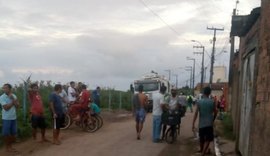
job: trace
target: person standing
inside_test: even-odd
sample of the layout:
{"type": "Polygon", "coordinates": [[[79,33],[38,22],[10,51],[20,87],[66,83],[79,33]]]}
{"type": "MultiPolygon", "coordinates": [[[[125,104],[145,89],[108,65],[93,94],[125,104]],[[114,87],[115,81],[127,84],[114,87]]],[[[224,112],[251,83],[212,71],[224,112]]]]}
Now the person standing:
{"type": "Polygon", "coordinates": [[[179,102],[181,106],[181,116],[184,117],[185,115],[185,114],[187,107],[187,99],[184,93],[180,93],[179,100],[179,102]]]}
{"type": "Polygon", "coordinates": [[[153,97],[153,113],[152,111],[153,119],[153,134],[152,138],[154,143],[157,143],[161,141],[160,137],[161,131],[161,127],[162,123],[161,122],[162,108],[165,103],[164,97],[165,91],[166,93],[166,88],[165,86],[161,86],[160,93],[154,94],[153,97]]]}
{"type": "Polygon", "coordinates": [[[191,95],[190,94],[187,98],[187,109],[190,108],[190,112],[193,113],[193,107],[192,109],[193,99],[191,95]]]}
{"type": "Polygon", "coordinates": [[[16,138],[17,130],[17,119],[16,110],[19,106],[19,103],[15,94],[12,93],[12,86],[9,84],[5,84],[3,85],[3,89],[4,93],[0,96],[0,104],[2,107],[2,134],[6,148],[6,152],[10,153],[17,152],[17,150],[13,148],[12,147],[12,143],[15,142],[16,138]]]}
{"type": "Polygon", "coordinates": [[[200,147],[200,151],[198,152],[202,153],[202,156],[203,156],[207,153],[209,149],[209,145],[212,140],[213,142],[214,137],[213,130],[213,124],[217,114],[216,106],[215,105],[214,100],[209,97],[211,93],[211,89],[210,87],[206,87],[204,90],[204,95],[202,99],[198,101],[196,109],[194,116],[192,127],[192,130],[195,131],[195,123],[198,115],[199,113],[199,127],[200,147]]]}
{"type": "Polygon", "coordinates": [[[100,89],[99,85],[96,89],[96,91],[95,89],[92,93],[93,98],[93,102],[99,106],[100,108],[100,89]]]}
{"type": "Polygon", "coordinates": [[[64,88],[67,86],[62,86],[63,88],[61,93],[59,94],[61,98],[63,106],[62,106],[65,113],[67,112],[68,108],[69,100],[66,90],[64,88]]]}
{"type": "Polygon", "coordinates": [[[41,142],[44,142],[48,140],[45,137],[45,132],[46,126],[44,114],[44,108],[42,100],[38,90],[39,90],[38,85],[36,84],[32,84],[28,92],[28,97],[30,104],[30,109],[32,128],[33,128],[32,133],[33,139],[36,140],[37,127],[41,129],[41,142]]]}
{"type": "Polygon", "coordinates": [[[74,104],[77,98],[77,93],[75,89],[75,83],[76,82],[72,81],[71,80],[70,85],[68,88],[68,99],[70,103],[70,104],[74,104]]]}
{"type": "Polygon", "coordinates": [[[62,104],[61,98],[59,94],[62,92],[62,86],[60,84],[56,84],[54,88],[54,92],[50,94],[49,99],[49,103],[50,109],[52,113],[53,117],[53,144],[60,145],[61,143],[60,139],[59,138],[60,132],[60,128],[63,126],[65,118],[63,109],[62,104]]]}
{"type": "Polygon", "coordinates": [[[139,89],[138,87],[139,92],[133,96],[133,113],[135,116],[136,124],[137,140],[140,140],[141,138],[141,132],[143,128],[144,120],[145,122],[146,111],[145,109],[147,105],[148,100],[147,96],[143,93],[143,85],[139,85],[139,89]]]}

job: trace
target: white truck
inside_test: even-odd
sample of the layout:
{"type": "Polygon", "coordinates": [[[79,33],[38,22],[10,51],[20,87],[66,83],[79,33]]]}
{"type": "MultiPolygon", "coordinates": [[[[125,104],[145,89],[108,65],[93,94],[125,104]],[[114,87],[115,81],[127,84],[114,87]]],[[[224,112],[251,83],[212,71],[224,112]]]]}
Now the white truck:
{"type": "Polygon", "coordinates": [[[166,79],[165,76],[159,75],[155,72],[151,72],[151,73],[144,76],[140,79],[134,81],[134,94],[138,93],[138,89],[140,85],[143,85],[144,93],[147,95],[148,99],[148,106],[147,110],[148,112],[152,112],[153,104],[153,94],[158,93],[160,90],[161,86],[163,86],[163,85],[167,88],[166,93],[169,93],[171,88],[171,84],[170,84],[169,80],[166,79]]]}

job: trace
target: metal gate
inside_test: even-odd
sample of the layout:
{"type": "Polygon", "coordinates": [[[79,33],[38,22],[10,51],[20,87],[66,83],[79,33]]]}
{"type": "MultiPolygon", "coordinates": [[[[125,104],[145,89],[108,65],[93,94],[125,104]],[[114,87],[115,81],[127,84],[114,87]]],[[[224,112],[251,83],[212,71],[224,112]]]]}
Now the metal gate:
{"type": "Polygon", "coordinates": [[[239,150],[243,156],[248,156],[249,151],[249,147],[250,129],[252,104],[253,91],[254,79],[255,58],[255,53],[253,52],[244,59],[243,69],[242,86],[242,93],[241,106],[241,114],[240,123],[239,150]]]}

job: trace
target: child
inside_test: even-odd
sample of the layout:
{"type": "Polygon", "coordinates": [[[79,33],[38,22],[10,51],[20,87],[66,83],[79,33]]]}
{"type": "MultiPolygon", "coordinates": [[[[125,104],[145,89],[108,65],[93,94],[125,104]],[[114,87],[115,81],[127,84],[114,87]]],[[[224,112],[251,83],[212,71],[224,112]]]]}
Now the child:
{"type": "Polygon", "coordinates": [[[89,113],[94,114],[100,114],[101,111],[97,104],[96,105],[93,101],[92,103],[92,100],[90,100],[89,107],[91,110],[91,112],[89,113]]]}

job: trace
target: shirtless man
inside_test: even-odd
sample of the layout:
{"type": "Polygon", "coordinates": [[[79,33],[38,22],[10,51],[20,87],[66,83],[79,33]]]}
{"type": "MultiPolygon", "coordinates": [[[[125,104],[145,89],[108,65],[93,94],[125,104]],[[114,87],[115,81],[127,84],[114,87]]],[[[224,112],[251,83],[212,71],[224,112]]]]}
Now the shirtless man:
{"type": "Polygon", "coordinates": [[[138,140],[140,140],[141,136],[141,132],[143,128],[143,124],[145,120],[146,112],[145,108],[146,108],[148,100],[147,96],[143,93],[143,87],[141,84],[139,87],[139,93],[134,95],[133,100],[133,112],[135,116],[136,125],[137,139],[138,140]]]}

